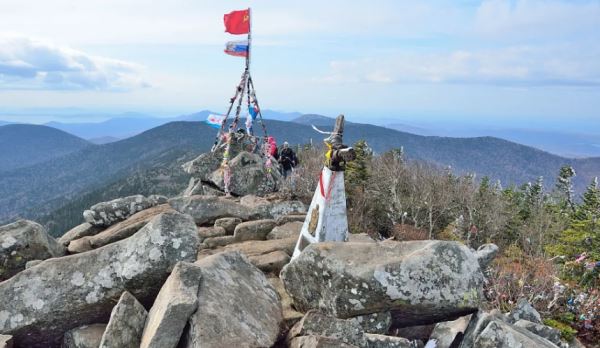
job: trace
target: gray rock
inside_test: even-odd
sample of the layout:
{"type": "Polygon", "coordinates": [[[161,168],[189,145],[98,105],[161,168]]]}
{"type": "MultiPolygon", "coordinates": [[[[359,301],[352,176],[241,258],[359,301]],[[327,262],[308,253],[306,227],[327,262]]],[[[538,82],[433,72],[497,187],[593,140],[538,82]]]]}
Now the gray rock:
{"type": "Polygon", "coordinates": [[[161,289],[148,315],[141,342],[140,348],[172,348],[176,347],[180,339],[185,326],[190,316],[196,311],[198,304],[198,291],[202,275],[200,267],[192,263],[180,262],[175,267],[173,271],[161,289]]]}
{"type": "Polygon", "coordinates": [[[37,265],[44,261],[42,260],[30,260],[32,261],[28,261],[25,266],[25,269],[28,269],[37,265]]]}
{"type": "Polygon", "coordinates": [[[508,318],[511,323],[515,323],[522,319],[538,324],[542,324],[541,316],[531,305],[526,299],[523,298],[518,300],[517,305],[513,309],[508,315],[508,318]]]}
{"type": "Polygon", "coordinates": [[[423,342],[427,342],[432,333],[435,326],[433,323],[428,325],[420,325],[397,328],[392,327],[391,332],[396,336],[402,337],[411,340],[419,340],[423,342]]]}
{"type": "Polygon", "coordinates": [[[105,331],[101,339],[100,348],[138,348],[140,344],[142,333],[144,329],[144,325],[148,314],[146,310],[137,300],[133,295],[125,291],[111,312],[110,319],[105,331]]]}
{"type": "Polygon", "coordinates": [[[328,337],[320,336],[302,336],[296,337],[289,343],[289,348],[359,348],[359,347],[342,342],[341,340],[328,337]]]}
{"type": "Polygon", "coordinates": [[[487,326],[491,321],[496,320],[502,321],[507,320],[501,312],[495,310],[490,312],[479,311],[471,315],[471,318],[466,330],[465,330],[463,339],[460,345],[460,348],[477,348],[475,345],[475,341],[480,334],[487,326]]]}
{"type": "Polygon", "coordinates": [[[28,261],[35,260],[44,260],[50,258],[62,256],[65,254],[65,248],[47,233],[44,227],[39,224],[32,221],[24,220],[19,221],[6,225],[0,227],[0,282],[7,279],[24,270],[28,261]]]}
{"type": "Polygon", "coordinates": [[[271,273],[276,275],[280,273],[281,269],[290,262],[290,256],[286,253],[282,251],[278,250],[270,253],[254,256],[249,256],[248,258],[251,263],[256,267],[262,271],[266,273],[271,273]]]}
{"type": "Polygon", "coordinates": [[[244,222],[240,224],[235,227],[234,236],[236,242],[241,242],[251,240],[265,240],[267,235],[276,225],[274,220],[270,219],[262,219],[264,220],[259,220],[244,222]]]}
{"type": "MultiPolygon", "coordinates": [[[[229,167],[232,174],[230,177],[229,190],[233,195],[241,196],[251,194],[262,196],[271,193],[276,192],[282,177],[278,170],[270,170],[265,167],[263,158],[259,154],[255,154],[243,151],[236,155],[233,159],[229,161],[229,167]]],[[[224,170],[215,170],[207,177],[208,181],[224,191],[225,190],[224,179],[224,170]]]]}
{"type": "Polygon", "coordinates": [[[105,230],[94,235],[84,237],[70,242],[68,248],[69,252],[72,254],[83,252],[98,248],[103,246],[129,237],[134,234],[147,224],[150,220],[161,213],[174,212],[174,210],[167,204],[162,204],[136,213],[127,219],[109,227],[105,230]]]}
{"type": "Polygon", "coordinates": [[[248,195],[240,198],[240,204],[248,208],[253,214],[254,218],[273,219],[277,220],[279,218],[283,216],[301,214],[306,214],[307,210],[306,205],[299,201],[290,201],[279,199],[268,199],[263,197],[259,197],[255,195],[248,195]]]}
{"type": "Polygon", "coordinates": [[[0,333],[0,348],[13,348],[13,342],[12,336],[8,335],[1,335],[0,333]]]}
{"type": "Polygon", "coordinates": [[[297,221],[292,221],[294,222],[289,222],[282,225],[277,226],[270,231],[266,237],[267,240],[273,239],[298,238],[303,224],[303,222],[297,221]]]}
{"type": "Polygon", "coordinates": [[[483,331],[478,336],[475,340],[474,346],[478,348],[558,348],[555,344],[524,329],[513,326],[500,320],[491,320],[483,331]]]}
{"type": "Polygon", "coordinates": [[[376,242],[375,240],[371,238],[368,234],[364,233],[350,233],[348,236],[348,241],[351,242],[369,242],[373,243],[376,242]]]}
{"type": "Polygon", "coordinates": [[[484,244],[478,248],[475,254],[479,262],[481,268],[484,269],[491,263],[498,253],[499,249],[497,245],[489,243],[491,244],[484,244]]]}
{"type": "Polygon", "coordinates": [[[364,315],[351,318],[351,320],[356,321],[362,328],[365,333],[378,334],[384,335],[387,334],[392,324],[392,316],[390,312],[383,312],[364,315]]]}
{"type": "MultiPolygon", "coordinates": [[[[250,258],[271,253],[277,251],[282,251],[291,257],[297,240],[294,238],[290,238],[286,239],[273,240],[259,241],[248,241],[240,243],[236,243],[228,245],[220,249],[207,249],[201,250],[198,254],[198,259],[200,259],[220,252],[229,251],[239,251],[247,257],[250,258]]],[[[233,236],[227,236],[225,237],[233,238],[233,236]]]]}
{"type": "Polygon", "coordinates": [[[210,238],[226,236],[227,234],[226,230],[222,227],[198,227],[198,234],[201,241],[203,241],[206,239],[210,238]]]}
{"type": "Polygon", "coordinates": [[[516,327],[520,327],[525,329],[541,337],[542,337],[559,346],[562,344],[560,331],[554,328],[545,325],[539,324],[525,320],[521,319],[514,324],[516,327]]]}
{"type": "Polygon", "coordinates": [[[420,341],[411,341],[407,339],[402,337],[388,336],[377,334],[366,334],[364,335],[366,342],[365,347],[370,348],[422,348],[423,346],[420,341]]]}
{"type": "Polygon", "coordinates": [[[96,226],[108,227],[116,223],[124,220],[138,212],[160,204],[163,204],[167,202],[166,196],[154,196],[145,197],[141,195],[136,195],[127,197],[120,198],[107,202],[97,203],[88,210],[84,211],[83,215],[86,222],[96,226]]]}
{"type": "Polygon", "coordinates": [[[471,315],[460,318],[454,321],[445,322],[437,323],[431,335],[430,340],[435,340],[436,344],[435,348],[446,348],[455,347],[461,342],[465,332],[471,320],[471,315]]]}
{"type": "Polygon", "coordinates": [[[171,199],[169,202],[172,207],[179,212],[191,215],[197,225],[203,225],[208,223],[212,223],[219,218],[228,217],[232,217],[239,218],[243,220],[247,220],[254,216],[250,208],[226,197],[204,196],[197,195],[189,197],[179,197],[171,199]]]}
{"type": "Polygon", "coordinates": [[[287,333],[292,326],[300,320],[301,320],[304,315],[292,308],[292,303],[291,299],[285,290],[282,281],[277,277],[270,277],[268,279],[271,284],[276,291],[279,296],[280,301],[282,309],[283,319],[281,333],[287,333]]]}
{"type": "Polygon", "coordinates": [[[301,336],[323,336],[342,341],[344,343],[362,347],[366,347],[366,342],[362,328],[356,321],[340,319],[324,314],[315,310],[311,310],[306,313],[304,317],[289,330],[286,341],[290,342],[295,338],[301,336]]]}
{"type": "Polygon", "coordinates": [[[271,347],[277,339],[282,318],[281,307],[277,294],[263,273],[251,264],[244,256],[237,252],[228,252],[209,256],[195,263],[202,268],[202,278],[198,298],[199,302],[197,311],[190,318],[189,327],[183,347],[271,347]]]}
{"type": "Polygon", "coordinates": [[[71,241],[85,237],[94,235],[102,231],[103,227],[94,226],[89,223],[85,222],[85,223],[79,225],[70,230],[58,239],[58,242],[66,247],[71,241]]]}
{"type": "Polygon", "coordinates": [[[233,235],[233,234],[235,230],[236,226],[243,222],[242,221],[242,220],[238,218],[220,218],[222,219],[217,219],[215,222],[214,227],[221,227],[225,230],[228,235],[233,235]]]}
{"type": "Polygon", "coordinates": [[[102,337],[107,325],[105,324],[93,324],[83,326],[70,330],[65,333],[63,341],[61,348],[99,348],[102,337]]]}
{"type": "Polygon", "coordinates": [[[239,202],[229,197],[221,197],[196,195],[189,197],[177,197],[169,200],[170,205],[179,212],[191,215],[194,219],[197,225],[204,225],[209,223],[213,223],[218,219],[228,217],[238,218],[245,221],[256,219],[276,219],[281,216],[296,212],[305,213],[307,208],[302,202],[296,201],[285,201],[281,200],[271,201],[260,197],[252,196],[246,196],[241,198],[239,202]]]}
{"type": "Polygon", "coordinates": [[[216,156],[209,152],[210,153],[204,153],[199,156],[193,160],[182,165],[185,172],[194,176],[196,181],[200,181],[200,179],[207,179],[209,175],[220,167],[222,159],[222,157],[216,156]]]}
{"type": "Polygon", "coordinates": [[[320,309],[338,318],[344,318],[390,310],[397,325],[402,326],[425,324],[452,319],[476,311],[482,299],[483,276],[475,255],[462,243],[443,241],[422,241],[400,242],[386,241],[379,243],[335,243],[331,242],[312,244],[282,270],[281,277],[298,310],[320,309]]]}
{"type": "Polygon", "coordinates": [[[281,216],[276,219],[277,225],[283,225],[292,222],[299,222],[303,223],[304,222],[306,218],[306,214],[293,214],[289,215],[285,215],[281,216]]]}
{"type": "Polygon", "coordinates": [[[207,238],[202,242],[209,248],[214,248],[224,246],[231,244],[235,242],[235,240],[234,236],[221,236],[219,237],[215,237],[207,238]]]}
{"type": "Polygon", "coordinates": [[[125,290],[131,291],[135,296],[143,301],[152,300],[176,263],[180,261],[194,261],[199,243],[195,226],[190,216],[177,213],[165,213],[156,217],[132,237],[85,253],[47,260],[35,267],[26,270],[6,281],[0,283],[0,333],[13,335],[17,346],[32,347],[55,347],[59,345],[64,332],[82,325],[106,321],[115,302],[125,290]]]}

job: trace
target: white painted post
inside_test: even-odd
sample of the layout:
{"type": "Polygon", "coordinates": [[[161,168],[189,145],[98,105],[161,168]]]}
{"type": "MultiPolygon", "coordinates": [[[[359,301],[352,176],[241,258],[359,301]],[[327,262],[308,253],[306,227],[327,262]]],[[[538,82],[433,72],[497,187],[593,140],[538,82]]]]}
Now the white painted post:
{"type": "Polygon", "coordinates": [[[342,146],[341,141],[343,130],[344,117],[341,115],[337,117],[335,130],[326,141],[332,148],[329,154],[331,159],[329,163],[322,169],[316,189],[292,257],[296,258],[308,244],[330,241],[344,242],[348,240],[348,228],[344,179],[344,166],[339,164],[345,160],[351,160],[354,155],[353,149],[342,146]],[[333,151],[339,151],[347,155],[345,159],[333,151]]]}

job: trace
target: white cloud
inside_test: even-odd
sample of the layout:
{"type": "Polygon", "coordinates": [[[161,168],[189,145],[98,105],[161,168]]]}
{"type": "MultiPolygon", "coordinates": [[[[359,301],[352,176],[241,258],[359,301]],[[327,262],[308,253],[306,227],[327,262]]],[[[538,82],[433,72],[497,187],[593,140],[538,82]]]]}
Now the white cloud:
{"type": "Polygon", "coordinates": [[[68,47],[58,46],[48,42],[21,36],[4,34],[0,36],[0,89],[86,90],[97,90],[120,91],[149,86],[141,77],[141,66],[136,64],[119,60],[90,55],[68,47]]]}
{"type": "Polygon", "coordinates": [[[478,8],[475,17],[475,32],[483,36],[496,39],[501,38],[507,38],[513,40],[542,39],[546,40],[577,39],[584,37],[594,37],[600,40],[600,2],[594,0],[590,1],[582,0],[577,1],[551,0],[485,0],[478,8]]]}
{"type": "Polygon", "coordinates": [[[518,86],[600,86],[600,50],[594,50],[585,54],[576,46],[562,45],[554,47],[539,47],[519,46],[488,50],[456,50],[451,52],[431,54],[421,53],[397,53],[388,57],[368,58],[344,61],[333,61],[330,65],[330,74],[323,79],[328,82],[411,83],[441,83],[484,84],[518,86]]]}

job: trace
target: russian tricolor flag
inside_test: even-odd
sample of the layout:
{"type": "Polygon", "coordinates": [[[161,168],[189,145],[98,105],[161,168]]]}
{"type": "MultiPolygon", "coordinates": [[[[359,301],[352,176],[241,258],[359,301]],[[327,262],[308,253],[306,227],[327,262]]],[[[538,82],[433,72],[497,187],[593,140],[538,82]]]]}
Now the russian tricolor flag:
{"type": "Polygon", "coordinates": [[[224,51],[227,54],[234,56],[243,57],[247,57],[248,55],[248,42],[249,41],[246,40],[242,41],[231,41],[226,43],[226,47],[224,51]]]}
{"type": "Polygon", "coordinates": [[[209,126],[216,128],[221,128],[222,125],[226,117],[227,116],[221,115],[212,114],[208,115],[206,122],[209,126]]]}

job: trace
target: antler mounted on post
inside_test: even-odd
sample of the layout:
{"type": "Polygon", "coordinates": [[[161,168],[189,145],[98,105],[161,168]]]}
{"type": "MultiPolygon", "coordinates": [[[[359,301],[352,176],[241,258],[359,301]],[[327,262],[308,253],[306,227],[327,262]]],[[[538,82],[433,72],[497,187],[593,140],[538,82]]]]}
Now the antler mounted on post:
{"type": "Polygon", "coordinates": [[[298,256],[304,248],[310,244],[327,241],[348,241],[348,227],[346,209],[346,202],[344,182],[344,172],[346,163],[356,158],[355,152],[352,148],[343,144],[344,115],[338,115],[333,132],[324,132],[313,126],[316,131],[330,136],[323,140],[327,148],[325,156],[325,165],[320,174],[319,181],[300,234],[293,256],[294,258],[298,256]]]}

